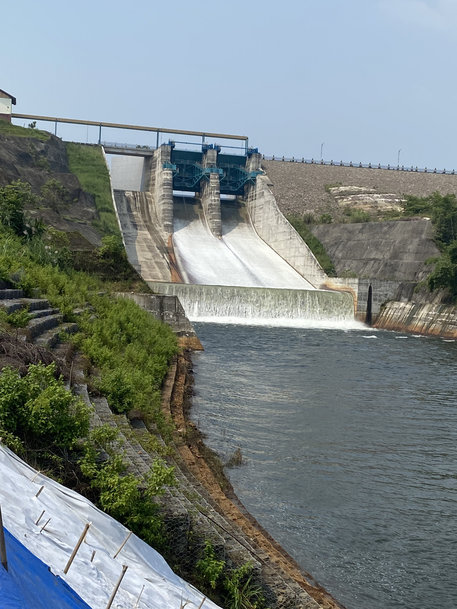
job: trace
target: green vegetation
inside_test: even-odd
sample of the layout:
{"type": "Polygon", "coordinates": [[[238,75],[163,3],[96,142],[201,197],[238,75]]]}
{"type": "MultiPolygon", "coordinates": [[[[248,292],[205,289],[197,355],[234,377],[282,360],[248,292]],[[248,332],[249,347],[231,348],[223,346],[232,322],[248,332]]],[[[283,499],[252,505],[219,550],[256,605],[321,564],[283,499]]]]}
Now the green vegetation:
{"type": "Polygon", "coordinates": [[[364,210],[356,208],[346,207],[343,213],[345,217],[345,221],[351,223],[360,223],[369,222],[373,220],[373,219],[370,213],[364,210]]]}
{"type": "Polygon", "coordinates": [[[89,427],[89,411],[83,402],[64,387],[63,379],[55,377],[56,367],[54,363],[47,366],[41,364],[29,366],[27,374],[22,377],[18,371],[9,367],[3,368],[0,375],[0,438],[15,450],[25,456],[32,451],[36,459],[39,453],[45,460],[62,458],[61,451],[73,449],[77,439],[87,434],[89,427]]]}
{"type": "Polygon", "coordinates": [[[430,290],[447,289],[453,299],[457,299],[457,197],[453,194],[442,195],[436,192],[429,196],[422,198],[407,195],[404,205],[404,212],[406,216],[427,216],[432,220],[435,230],[435,241],[442,253],[440,257],[434,260],[435,266],[427,281],[430,290]]]}
{"type": "Polygon", "coordinates": [[[4,120],[0,120],[0,135],[11,135],[17,137],[23,137],[27,138],[32,137],[39,140],[44,141],[48,140],[51,134],[45,131],[39,130],[33,127],[28,127],[28,128],[17,126],[4,120]]]}
{"type": "Polygon", "coordinates": [[[224,600],[224,606],[228,609],[260,609],[265,607],[265,602],[261,592],[261,588],[253,583],[252,564],[246,563],[235,569],[229,569],[224,561],[217,558],[213,545],[206,540],[202,557],[196,562],[196,567],[200,580],[200,586],[205,590],[210,592],[215,591],[218,596],[224,600]]]}
{"type": "MultiPolygon", "coordinates": [[[[93,391],[105,396],[111,408],[118,413],[126,413],[132,410],[158,432],[157,443],[171,441],[172,423],[166,419],[160,406],[160,390],[171,359],[177,351],[177,339],[169,327],[159,322],[129,299],[115,298],[116,285],[112,274],[130,281],[137,276],[129,268],[119,235],[110,235],[104,238],[101,247],[88,257],[87,268],[96,272],[90,274],[75,267],[75,259],[69,249],[67,235],[30,219],[24,210],[26,205],[34,205],[40,200],[25,183],[17,182],[0,189],[0,280],[25,291],[26,295],[34,295],[36,289],[64,314],[67,321],[78,319],[79,332],[71,339],[83,362],[86,380],[93,391]]],[[[170,545],[156,498],[175,482],[174,469],[157,457],[147,474],[140,477],[129,473],[118,432],[105,425],[89,431],[90,411],[84,401],[68,390],[51,355],[18,340],[17,331],[28,323],[30,316],[26,309],[8,314],[0,309],[0,323],[3,330],[16,329],[16,336],[3,334],[3,345],[7,340],[15,367],[5,366],[0,372],[0,437],[2,441],[40,470],[82,493],[144,540],[166,555],[170,545]],[[47,357],[47,363],[29,363],[42,357],[47,357]]],[[[252,566],[248,563],[235,568],[216,557],[211,545],[206,543],[203,557],[192,567],[195,579],[202,582],[213,596],[223,599],[227,609],[260,609],[265,606],[259,587],[254,584],[252,566]]],[[[58,208],[68,194],[57,181],[48,181],[41,192],[49,204],[58,208]]]]}
{"type": "Polygon", "coordinates": [[[78,178],[83,189],[94,196],[97,211],[99,218],[97,226],[105,236],[109,234],[119,235],[119,229],[112,201],[108,170],[100,146],[88,145],[67,142],[66,145],[70,169],[78,178]]]}
{"type": "MultiPolygon", "coordinates": [[[[170,328],[155,319],[131,300],[116,298],[110,290],[111,285],[97,277],[74,269],[66,235],[40,224],[41,231],[30,230],[30,222],[23,208],[33,195],[28,185],[17,182],[0,189],[0,279],[31,294],[36,288],[70,320],[75,320],[75,309],[82,309],[78,318],[79,331],[74,337],[75,344],[86,357],[88,380],[99,393],[106,396],[111,407],[117,412],[127,412],[133,407],[166,438],[170,437],[171,425],[165,420],[160,407],[160,389],[171,358],[177,352],[177,340],[170,328]]],[[[166,547],[161,517],[153,499],[174,481],[173,469],[160,460],[156,460],[147,476],[139,479],[128,473],[121,451],[110,430],[99,429],[88,435],[89,411],[81,400],[65,389],[63,379],[57,374],[55,365],[31,364],[22,375],[19,370],[6,367],[0,374],[0,436],[11,448],[54,477],[76,487],[148,542],[162,549],[166,547]]],[[[121,255],[121,244],[116,236],[109,236],[94,254],[106,275],[128,264],[121,255]]],[[[0,321],[4,329],[25,327],[29,319],[28,311],[20,310],[8,315],[3,311],[0,315],[0,321]]],[[[59,185],[49,184],[50,191],[60,193],[59,185]]]]}
{"type": "Polygon", "coordinates": [[[92,430],[83,446],[83,455],[79,462],[82,472],[90,481],[91,488],[95,490],[101,508],[122,523],[149,544],[163,551],[165,547],[165,537],[162,520],[154,498],[163,494],[166,486],[170,486],[175,483],[173,467],[169,467],[160,459],[155,460],[149,473],[141,479],[126,473],[127,467],[122,455],[123,450],[118,438],[118,432],[106,424],[92,430]],[[99,459],[103,453],[104,459],[99,459]]]}
{"type": "Polygon", "coordinates": [[[335,268],[322,243],[313,235],[304,219],[297,216],[289,216],[287,219],[294,228],[309,247],[323,269],[329,276],[335,276],[336,274],[335,268]]]}

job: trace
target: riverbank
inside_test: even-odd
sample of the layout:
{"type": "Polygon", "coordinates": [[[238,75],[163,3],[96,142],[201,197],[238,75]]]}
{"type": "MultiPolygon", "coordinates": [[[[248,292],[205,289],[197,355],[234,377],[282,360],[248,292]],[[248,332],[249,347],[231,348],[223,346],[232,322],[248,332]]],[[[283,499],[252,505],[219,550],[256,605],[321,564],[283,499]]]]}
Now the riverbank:
{"type": "Polygon", "coordinates": [[[267,587],[271,589],[277,600],[276,607],[338,609],[344,609],[341,605],[306,573],[300,567],[289,555],[261,526],[247,511],[237,497],[224,473],[220,460],[205,444],[203,436],[189,417],[192,405],[193,381],[191,351],[186,351],[179,355],[168,376],[164,388],[162,406],[166,415],[171,417],[175,426],[174,443],[181,462],[206,490],[212,501],[213,508],[237,528],[237,541],[247,548],[255,549],[253,558],[260,564],[260,575],[267,587]]]}

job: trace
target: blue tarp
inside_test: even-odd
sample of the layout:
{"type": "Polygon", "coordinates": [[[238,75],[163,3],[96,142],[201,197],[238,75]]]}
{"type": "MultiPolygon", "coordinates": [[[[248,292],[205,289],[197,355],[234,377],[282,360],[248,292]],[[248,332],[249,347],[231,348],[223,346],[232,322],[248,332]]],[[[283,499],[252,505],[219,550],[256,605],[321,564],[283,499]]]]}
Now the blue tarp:
{"type": "Polygon", "coordinates": [[[48,566],[35,556],[4,528],[7,553],[8,567],[8,573],[0,565],[0,609],[91,609],[61,578],[52,574],[48,566]]]}
{"type": "Polygon", "coordinates": [[[16,584],[9,573],[0,565],[0,609],[26,609],[26,607],[18,592],[16,584]]]}

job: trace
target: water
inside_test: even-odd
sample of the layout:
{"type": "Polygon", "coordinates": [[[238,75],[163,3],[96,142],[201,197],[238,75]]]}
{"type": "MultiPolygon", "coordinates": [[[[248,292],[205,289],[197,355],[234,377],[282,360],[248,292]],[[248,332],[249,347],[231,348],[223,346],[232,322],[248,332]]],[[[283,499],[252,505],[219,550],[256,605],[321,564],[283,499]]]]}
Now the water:
{"type": "Polygon", "coordinates": [[[238,206],[226,203],[221,205],[222,238],[218,239],[210,233],[194,198],[175,199],[173,245],[181,275],[186,283],[212,285],[240,286],[303,289],[310,290],[314,287],[300,275],[258,236],[249,221],[244,218],[238,206]]]}
{"type": "Polygon", "coordinates": [[[349,609],[449,609],[457,607],[456,549],[457,527],[457,413],[455,373],[457,343],[385,332],[322,330],[197,324],[196,329],[206,351],[194,356],[196,380],[193,418],[207,435],[207,443],[226,459],[240,446],[246,464],[227,471],[239,497],[261,524],[283,545],[296,560],[349,609]]]}
{"type": "Polygon", "coordinates": [[[319,324],[326,327],[346,325],[348,327],[358,327],[362,325],[354,320],[353,298],[349,293],[320,290],[307,290],[263,288],[251,288],[243,286],[199,285],[157,282],[149,282],[148,284],[154,292],[169,295],[177,295],[190,321],[215,321],[229,323],[240,323],[300,327],[319,324]]]}

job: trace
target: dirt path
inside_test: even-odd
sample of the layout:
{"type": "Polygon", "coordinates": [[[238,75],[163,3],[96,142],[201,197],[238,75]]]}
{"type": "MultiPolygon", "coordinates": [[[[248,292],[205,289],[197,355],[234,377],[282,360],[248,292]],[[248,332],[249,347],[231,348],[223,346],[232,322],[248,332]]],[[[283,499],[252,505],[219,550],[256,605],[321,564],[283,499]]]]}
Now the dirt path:
{"type": "Polygon", "coordinates": [[[312,576],[304,572],[294,560],[261,526],[247,511],[236,496],[229,482],[225,477],[221,467],[211,452],[204,444],[201,433],[189,419],[193,383],[190,353],[179,355],[173,371],[168,377],[164,390],[163,407],[166,413],[172,417],[176,429],[174,441],[182,461],[191,473],[196,477],[209,493],[214,503],[215,509],[239,528],[241,541],[245,536],[256,549],[257,557],[263,564],[281,571],[300,585],[324,609],[344,609],[335,599],[313,580],[312,576]]]}

